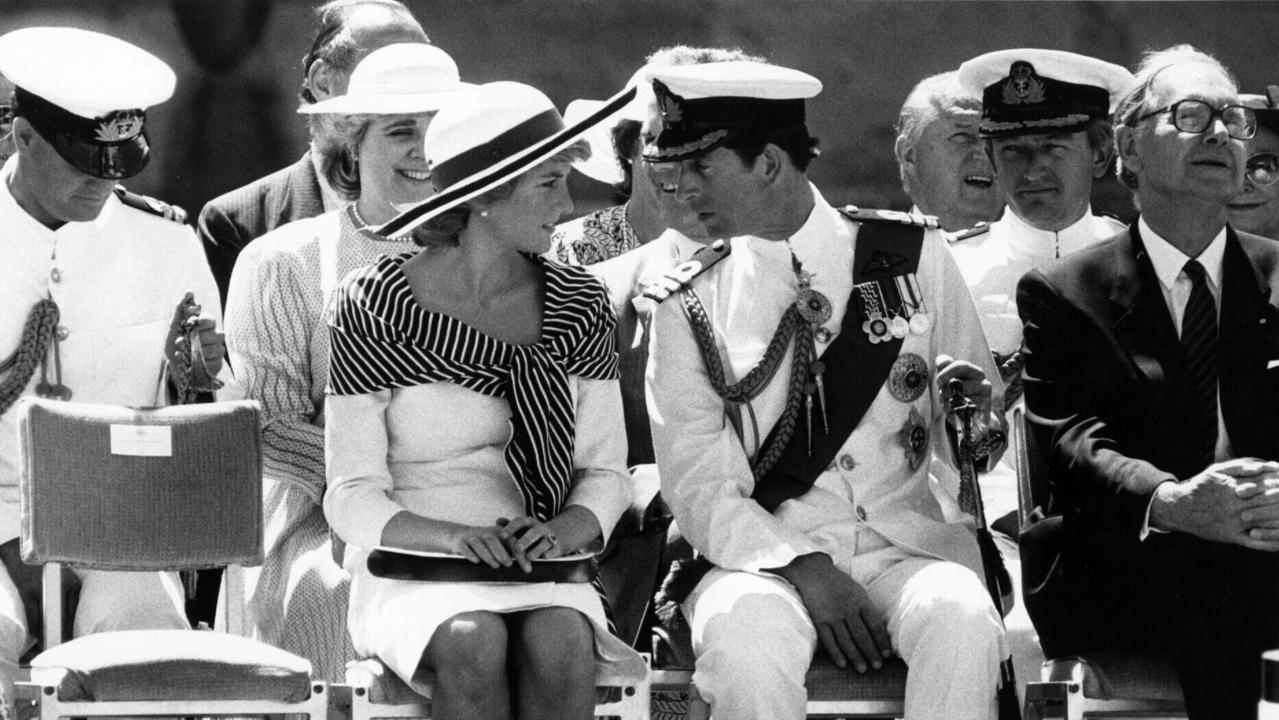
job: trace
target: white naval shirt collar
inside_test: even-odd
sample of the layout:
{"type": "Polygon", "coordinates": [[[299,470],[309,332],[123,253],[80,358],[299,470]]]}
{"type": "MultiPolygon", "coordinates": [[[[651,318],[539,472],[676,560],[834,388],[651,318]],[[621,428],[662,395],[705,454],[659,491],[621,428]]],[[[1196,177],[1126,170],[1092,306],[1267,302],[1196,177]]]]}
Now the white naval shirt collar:
{"type": "MultiPolygon", "coordinates": [[[[1183,267],[1190,258],[1150,228],[1143,214],[1138,220],[1138,226],[1141,238],[1149,255],[1165,295],[1171,294],[1179,277],[1183,276],[1183,267]]],[[[1222,272],[1226,235],[1226,229],[1224,225],[1208,246],[1196,258],[1204,268],[1211,292],[1219,304],[1222,272]]],[[[1175,312],[1173,317],[1180,318],[1180,312],[1175,312]]]]}
{"type": "Polygon", "coordinates": [[[821,254],[824,249],[822,245],[830,243],[833,238],[835,226],[834,211],[824,199],[813,184],[808,184],[813,197],[813,206],[803,225],[784,241],[770,240],[749,235],[744,238],[751,249],[760,255],[774,259],[785,259],[788,263],[791,250],[805,266],[805,270],[816,273],[816,268],[808,267],[810,258],[815,262],[823,262],[821,254]]]}
{"type": "Polygon", "coordinates": [[[1010,206],[1005,207],[999,222],[1008,225],[1008,235],[1010,247],[1017,253],[1038,258],[1053,259],[1066,256],[1091,245],[1097,241],[1098,234],[1094,227],[1094,217],[1090,204],[1084,213],[1076,222],[1061,230],[1056,232],[1037,229],[1026,222],[1016,214],[1010,206]]]}

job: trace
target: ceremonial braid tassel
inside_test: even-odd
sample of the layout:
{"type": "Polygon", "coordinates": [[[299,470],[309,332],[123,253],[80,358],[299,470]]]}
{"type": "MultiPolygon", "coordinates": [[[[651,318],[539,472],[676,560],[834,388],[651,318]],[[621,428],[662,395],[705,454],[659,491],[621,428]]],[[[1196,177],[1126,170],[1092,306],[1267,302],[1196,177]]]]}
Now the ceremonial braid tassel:
{"type": "Polygon", "coordinates": [[[796,277],[798,291],[795,306],[803,320],[809,324],[811,330],[812,354],[807,368],[809,379],[804,386],[806,421],[808,432],[808,453],[811,458],[812,418],[813,395],[818,394],[824,432],[829,435],[829,425],[826,410],[826,402],[822,374],[825,366],[818,358],[816,332],[831,316],[832,312],[831,304],[825,296],[811,287],[812,274],[805,271],[792,249],[791,254],[792,269],[796,277]]]}

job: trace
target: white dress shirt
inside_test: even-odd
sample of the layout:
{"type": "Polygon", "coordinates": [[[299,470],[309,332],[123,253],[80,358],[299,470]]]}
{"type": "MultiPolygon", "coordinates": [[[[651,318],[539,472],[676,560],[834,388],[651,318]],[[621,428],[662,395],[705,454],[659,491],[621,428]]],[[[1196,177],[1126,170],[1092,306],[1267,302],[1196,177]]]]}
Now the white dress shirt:
{"type": "MultiPolygon", "coordinates": [[[[1149,255],[1160,284],[1161,291],[1179,337],[1181,333],[1182,323],[1193,282],[1182,270],[1188,260],[1195,259],[1203,266],[1209,290],[1212,296],[1220,319],[1223,263],[1227,232],[1224,226],[1196,259],[1186,255],[1151,229],[1143,216],[1138,219],[1138,226],[1146,251],[1149,255]]],[[[1218,390],[1217,414],[1218,422],[1218,433],[1214,459],[1219,462],[1234,457],[1221,408],[1220,395],[1218,390]]]]}

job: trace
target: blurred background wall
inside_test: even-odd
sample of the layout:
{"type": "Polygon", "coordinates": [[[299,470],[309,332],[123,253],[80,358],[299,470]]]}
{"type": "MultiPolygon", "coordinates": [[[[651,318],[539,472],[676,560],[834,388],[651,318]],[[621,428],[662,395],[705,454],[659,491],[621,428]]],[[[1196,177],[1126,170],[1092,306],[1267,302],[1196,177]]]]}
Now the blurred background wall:
{"type": "MultiPolygon", "coordinates": [[[[820,77],[826,89],[810,106],[810,123],[825,151],[810,173],[830,201],[872,207],[906,208],[892,152],[895,117],[906,94],[918,80],[992,49],[1027,46],[1072,50],[1131,67],[1144,51],[1187,41],[1219,57],[1237,74],[1245,91],[1262,92],[1267,83],[1279,83],[1275,38],[1279,37],[1279,2],[983,2],[812,0],[407,0],[434,42],[455,57],[464,79],[479,82],[513,78],[540,87],[561,107],[576,97],[603,98],[618,90],[653,49],[676,43],[737,47],[820,77]]],[[[293,162],[306,148],[305,122],[295,112],[303,56],[315,31],[311,0],[0,0],[0,32],[35,24],[66,24],[110,33],[144,47],[170,63],[179,76],[175,98],[151,111],[148,126],[158,154],[144,173],[128,182],[131,189],[183,205],[194,215],[208,199],[293,162]]],[[[1094,206],[1128,218],[1133,213],[1125,191],[1112,179],[1097,186],[1094,206]]],[[[574,189],[579,213],[609,203],[609,189],[575,175],[574,189]]]]}

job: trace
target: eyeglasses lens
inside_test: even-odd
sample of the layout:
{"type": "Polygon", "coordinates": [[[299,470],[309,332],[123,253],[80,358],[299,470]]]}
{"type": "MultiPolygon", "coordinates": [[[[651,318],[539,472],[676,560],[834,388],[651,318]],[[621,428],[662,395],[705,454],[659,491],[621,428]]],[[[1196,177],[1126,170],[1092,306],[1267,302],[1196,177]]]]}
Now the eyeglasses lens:
{"type": "Polygon", "coordinates": [[[1255,185],[1267,186],[1279,181],[1279,155],[1272,153],[1262,153],[1248,158],[1246,165],[1246,175],[1255,185]]]}
{"type": "Polygon", "coordinates": [[[1255,136],[1256,124],[1256,114],[1249,108],[1238,105],[1228,105],[1218,111],[1205,102],[1197,100],[1182,100],[1173,107],[1173,122],[1175,127],[1184,132],[1199,133],[1206,131],[1211,124],[1214,117],[1219,113],[1230,137],[1247,140],[1255,136]]]}

